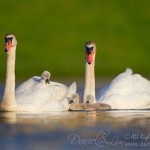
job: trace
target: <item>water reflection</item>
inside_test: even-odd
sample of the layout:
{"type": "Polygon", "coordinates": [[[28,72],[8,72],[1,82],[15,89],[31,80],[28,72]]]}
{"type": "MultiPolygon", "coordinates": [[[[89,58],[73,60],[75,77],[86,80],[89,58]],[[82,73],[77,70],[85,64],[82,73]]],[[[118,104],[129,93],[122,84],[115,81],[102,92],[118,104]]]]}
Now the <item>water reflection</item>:
{"type": "MultiPolygon", "coordinates": [[[[88,111],[66,112],[54,112],[39,114],[24,113],[6,112],[0,112],[0,144],[2,149],[9,149],[11,144],[11,149],[34,149],[38,150],[43,149],[50,149],[50,147],[54,149],[100,149],[101,145],[105,147],[105,149],[110,149],[115,148],[119,146],[119,149],[137,149],[142,147],[140,146],[126,146],[127,142],[132,142],[141,143],[143,140],[146,144],[150,143],[150,111],[146,110],[135,111],[88,111]],[[147,140],[140,139],[140,136],[147,136],[147,140]],[[96,137],[102,142],[96,143],[96,137]],[[72,141],[74,137],[76,141],[72,141]],[[89,141],[89,140],[93,139],[93,142],[89,141]],[[119,141],[119,144],[115,142],[119,141]]],[[[150,145],[143,147],[149,149],[150,145]]]]}
{"type": "Polygon", "coordinates": [[[128,127],[130,125],[137,125],[132,123],[138,121],[137,124],[138,125],[140,121],[142,125],[149,125],[150,123],[150,111],[148,110],[114,110],[116,111],[111,110],[109,111],[81,111],[63,112],[59,112],[39,113],[17,112],[0,112],[0,123],[20,124],[38,125],[41,123],[46,125],[56,123],[57,126],[54,126],[54,128],[58,128],[61,123],[61,127],[63,126],[64,130],[66,127],[68,131],[68,126],[65,124],[69,125],[69,128],[78,128],[78,126],[85,125],[90,126],[94,126],[108,123],[109,121],[111,124],[111,126],[125,126],[127,123],[128,127]]]}

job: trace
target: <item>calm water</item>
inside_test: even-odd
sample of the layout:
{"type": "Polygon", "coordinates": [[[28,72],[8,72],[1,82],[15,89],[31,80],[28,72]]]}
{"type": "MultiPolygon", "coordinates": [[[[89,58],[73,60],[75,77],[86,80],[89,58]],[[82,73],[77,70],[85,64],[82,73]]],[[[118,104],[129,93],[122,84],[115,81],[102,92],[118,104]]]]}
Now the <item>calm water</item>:
{"type": "Polygon", "coordinates": [[[0,112],[0,150],[52,150],[59,149],[63,150],[70,149],[77,150],[75,149],[94,150],[100,149],[104,150],[115,149],[121,150],[119,149],[140,149],[150,149],[150,110],[131,110],[126,111],[122,110],[123,111],[87,111],[65,112],[60,113],[56,112],[52,112],[40,114],[20,113],[0,112]]]}
{"type": "Polygon", "coordinates": [[[150,149],[150,112],[148,111],[91,111],[87,112],[66,112],[56,113],[58,112],[39,114],[17,113],[0,113],[0,149],[11,150],[39,150],[64,149],[62,150],[71,149],[84,149],[86,150],[95,149],[150,149]]]}

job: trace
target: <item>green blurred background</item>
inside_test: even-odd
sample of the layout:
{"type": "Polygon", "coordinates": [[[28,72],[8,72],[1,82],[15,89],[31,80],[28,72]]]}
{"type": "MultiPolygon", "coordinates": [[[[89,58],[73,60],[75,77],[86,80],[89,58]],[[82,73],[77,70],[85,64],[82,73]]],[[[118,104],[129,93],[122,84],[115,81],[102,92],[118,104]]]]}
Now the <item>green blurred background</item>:
{"type": "Polygon", "coordinates": [[[74,80],[84,78],[84,50],[83,52],[84,43],[88,40],[95,40],[97,47],[96,64],[95,68],[96,78],[109,77],[115,76],[119,73],[124,71],[126,67],[132,68],[135,73],[139,73],[146,77],[150,75],[150,17],[150,0],[74,0],[15,0],[11,1],[1,1],[0,4],[0,80],[5,80],[5,55],[3,50],[4,44],[4,35],[8,32],[15,34],[18,41],[17,49],[16,76],[17,80],[21,80],[26,79],[34,75],[40,75],[43,70],[48,70],[51,72],[53,80],[60,79],[68,79],[72,78],[74,80]]]}

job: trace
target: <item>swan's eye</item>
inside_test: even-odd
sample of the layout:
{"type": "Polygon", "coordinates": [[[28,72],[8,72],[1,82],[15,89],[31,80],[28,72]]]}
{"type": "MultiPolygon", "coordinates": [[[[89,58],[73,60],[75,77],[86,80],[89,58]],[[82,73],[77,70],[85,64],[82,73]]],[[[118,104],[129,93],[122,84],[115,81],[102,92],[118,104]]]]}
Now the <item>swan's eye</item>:
{"type": "Polygon", "coordinates": [[[12,42],[13,37],[8,37],[10,38],[5,38],[5,42],[10,42],[8,41],[12,42]]]}

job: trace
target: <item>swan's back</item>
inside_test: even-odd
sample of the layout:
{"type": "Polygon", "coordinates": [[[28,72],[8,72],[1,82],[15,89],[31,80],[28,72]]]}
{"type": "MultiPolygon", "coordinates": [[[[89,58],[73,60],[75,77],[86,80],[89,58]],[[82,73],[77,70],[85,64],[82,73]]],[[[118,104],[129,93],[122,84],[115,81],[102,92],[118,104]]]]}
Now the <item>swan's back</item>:
{"type": "MultiPolygon", "coordinates": [[[[61,105],[59,104],[62,103],[64,99],[65,101],[66,106],[67,104],[67,103],[66,99],[65,99],[69,89],[68,87],[62,84],[56,82],[52,82],[51,80],[50,84],[44,85],[39,82],[40,77],[34,77],[28,80],[17,88],[16,91],[16,100],[19,107],[21,109],[29,111],[35,110],[36,111],[58,111],[61,109],[61,105]]],[[[64,109],[68,109],[69,108],[64,108],[64,109]]],[[[68,107],[69,107],[69,105],[67,106],[68,107]]]]}
{"type": "Polygon", "coordinates": [[[35,76],[31,78],[24,82],[16,88],[15,93],[17,94],[22,93],[26,91],[28,91],[32,89],[38,84],[40,83],[40,81],[41,77],[37,76],[35,76]]]}
{"type": "Polygon", "coordinates": [[[142,77],[141,75],[137,74],[132,74],[132,70],[131,69],[127,69],[124,73],[119,74],[110,84],[106,86],[98,93],[97,98],[98,101],[102,101],[109,104],[115,109],[138,109],[149,108],[150,106],[150,81],[142,77]]]}

